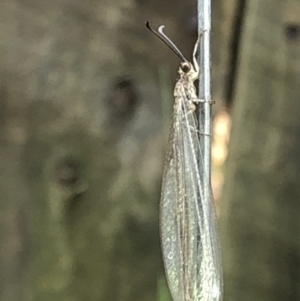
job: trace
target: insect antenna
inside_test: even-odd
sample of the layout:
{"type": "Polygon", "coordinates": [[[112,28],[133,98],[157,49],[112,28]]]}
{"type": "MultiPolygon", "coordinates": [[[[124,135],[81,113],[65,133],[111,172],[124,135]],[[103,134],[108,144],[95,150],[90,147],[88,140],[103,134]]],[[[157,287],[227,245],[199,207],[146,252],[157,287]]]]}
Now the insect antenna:
{"type": "Polygon", "coordinates": [[[163,25],[158,28],[158,32],[152,29],[150,25],[149,21],[146,22],[146,27],[155,35],[167,45],[182,61],[187,62],[189,61],[184,57],[184,56],[180,50],[178,48],[171,40],[163,31],[163,30],[165,26],[163,25]]]}

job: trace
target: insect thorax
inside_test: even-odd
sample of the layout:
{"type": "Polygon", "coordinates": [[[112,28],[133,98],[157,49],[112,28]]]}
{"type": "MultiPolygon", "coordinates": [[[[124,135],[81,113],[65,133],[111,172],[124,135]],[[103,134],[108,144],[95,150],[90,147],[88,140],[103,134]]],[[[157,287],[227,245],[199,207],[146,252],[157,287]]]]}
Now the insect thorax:
{"type": "Polygon", "coordinates": [[[194,87],[194,82],[187,79],[184,75],[180,75],[180,77],[178,81],[176,83],[174,91],[174,97],[177,98],[181,98],[186,100],[190,100],[192,101],[196,99],[197,99],[196,90],[195,85],[194,87]]]}

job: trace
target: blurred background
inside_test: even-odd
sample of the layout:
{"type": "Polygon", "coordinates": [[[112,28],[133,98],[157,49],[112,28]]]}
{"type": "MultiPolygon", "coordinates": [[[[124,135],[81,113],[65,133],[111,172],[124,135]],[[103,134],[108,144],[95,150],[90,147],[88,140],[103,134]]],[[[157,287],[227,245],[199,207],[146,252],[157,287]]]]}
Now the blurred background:
{"type": "MultiPolygon", "coordinates": [[[[148,19],[155,28],[164,23],[165,31],[189,59],[197,36],[197,1],[93,0],[38,0],[2,0],[0,4],[0,278],[0,301],[133,301],[168,301],[159,242],[158,209],[162,172],[173,103],[173,88],[177,75],[179,59],[144,27],[148,19]]],[[[272,300],[300,300],[300,16],[300,0],[217,0],[212,2],[213,18],[212,46],[214,115],[213,182],[221,237],[225,280],[225,301],[272,300]]]]}

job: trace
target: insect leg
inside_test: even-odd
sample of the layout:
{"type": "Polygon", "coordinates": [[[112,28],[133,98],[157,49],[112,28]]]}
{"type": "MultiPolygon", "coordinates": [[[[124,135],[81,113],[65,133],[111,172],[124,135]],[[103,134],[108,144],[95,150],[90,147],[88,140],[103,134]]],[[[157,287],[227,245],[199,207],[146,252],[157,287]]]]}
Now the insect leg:
{"type": "Polygon", "coordinates": [[[195,70],[197,74],[197,79],[199,76],[199,64],[198,64],[196,56],[200,41],[202,34],[202,32],[198,37],[198,38],[194,47],[193,54],[193,62],[195,70]]]}
{"type": "Polygon", "coordinates": [[[196,43],[194,47],[193,54],[193,62],[195,70],[199,76],[199,66],[196,56],[199,45],[200,42],[203,36],[203,34],[208,30],[205,30],[201,32],[198,37],[196,43]]]}
{"type": "Polygon", "coordinates": [[[210,104],[215,104],[215,102],[216,101],[212,100],[207,101],[203,99],[199,99],[195,98],[197,99],[192,99],[192,102],[197,104],[202,103],[208,102],[210,104]]]}

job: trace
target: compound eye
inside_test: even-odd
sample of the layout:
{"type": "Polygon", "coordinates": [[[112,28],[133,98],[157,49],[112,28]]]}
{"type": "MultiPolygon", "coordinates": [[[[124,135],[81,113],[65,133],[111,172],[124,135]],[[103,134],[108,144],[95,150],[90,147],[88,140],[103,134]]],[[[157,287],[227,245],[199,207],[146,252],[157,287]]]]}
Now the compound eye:
{"type": "Polygon", "coordinates": [[[189,72],[191,68],[189,63],[188,62],[184,62],[182,63],[181,64],[181,68],[184,73],[185,73],[189,72]]]}

